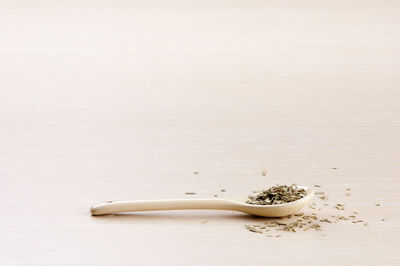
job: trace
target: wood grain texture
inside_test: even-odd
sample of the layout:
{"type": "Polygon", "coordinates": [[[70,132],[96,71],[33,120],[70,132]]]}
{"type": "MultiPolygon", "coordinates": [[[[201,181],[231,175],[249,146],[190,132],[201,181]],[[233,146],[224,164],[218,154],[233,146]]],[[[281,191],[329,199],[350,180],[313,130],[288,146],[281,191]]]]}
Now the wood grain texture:
{"type": "MultiPolygon", "coordinates": [[[[398,1],[307,1],[200,1],[117,1],[112,3],[107,1],[0,1],[0,265],[270,265],[396,265],[400,260],[398,249],[400,230],[399,180],[400,172],[400,22],[398,1]],[[244,195],[250,191],[277,183],[318,184],[330,195],[330,204],[341,202],[369,223],[368,227],[344,222],[324,226],[324,232],[306,231],[271,239],[242,229],[244,224],[263,222],[261,219],[237,213],[213,211],[177,211],[118,216],[90,217],[88,208],[95,202],[123,199],[180,198],[188,191],[197,192],[197,197],[244,195]],[[343,196],[347,187],[352,187],[352,197],[343,196]],[[268,170],[267,176],[260,175],[262,170],[268,170]]],[[[336,214],[335,208],[323,208],[323,215],[336,214]]]]}

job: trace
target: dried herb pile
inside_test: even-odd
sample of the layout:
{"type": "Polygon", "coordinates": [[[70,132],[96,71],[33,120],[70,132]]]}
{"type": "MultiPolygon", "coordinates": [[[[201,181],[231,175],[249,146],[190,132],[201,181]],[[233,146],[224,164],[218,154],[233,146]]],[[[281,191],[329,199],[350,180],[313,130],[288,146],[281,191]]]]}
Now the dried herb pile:
{"type": "MultiPolygon", "coordinates": [[[[322,224],[333,224],[345,221],[351,222],[354,224],[360,223],[365,226],[369,226],[369,223],[357,217],[358,212],[346,210],[344,203],[339,203],[331,205],[327,203],[328,197],[324,191],[318,191],[315,193],[322,202],[318,202],[318,204],[314,202],[308,205],[311,213],[309,215],[302,212],[284,217],[280,218],[270,219],[262,224],[245,225],[245,229],[253,233],[266,234],[267,237],[282,237],[282,232],[293,232],[313,230],[318,231],[322,231],[322,224]],[[319,213],[324,207],[326,209],[329,205],[329,214],[321,214],[319,213]],[[345,213],[347,212],[351,212],[347,215],[345,213]]],[[[249,196],[250,200],[246,203],[261,205],[266,205],[279,204],[293,201],[301,198],[305,196],[305,191],[296,187],[294,184],[290,186],[276,186],[261,192],[254,196],[249,196]]],[[[315,188],[319,189],[321,185],[315,185],[315,188]]],[[[386,219],[381,219],[382,223],[386,219]]],[[[348,188],[346,193],[351,190],[348,188]]]]}
{"type": "MultiPolygon", "coordinates": [[[[323,227],[343,222],[350,222],[354,224],[361,224],[369,227],[369,223],[357,217],[358,212],[350,210],[342,202],[338,203],[333,203],[329,201],[329,196],[323,191],[321,191],[321,185],[314,185],[316,190],[315,195],[315,201],[308,205],[308,210],[306,209],[302,212],[284,217],[276,218],[268,218],[263,224],[244,225],[245,229],[253,233],[264,234],[268,237],[273,237],[277,238],[281,237],[285,234],[308,230],[319,231],[323,231],[323,227]]],[[[288,203],[298,200],[306,196],[306,191],[293,184],[291,185],[277,185],[262,191],[253,191],[254,195],[250,195],[246,203],[257,205],[272,205],[288,203]]],[[[344,192],[344,197],[350,197],[352,188],[346,188],[344,192]]],[[[267,171],[263,170],[260,175],[267,176],[267,171]]],[[[387,218],[380,218],[380,222],[385,222],[387,218]]],[[[186,195],[194,195],[197,193],[187,192],[186,195]]],[[[376,203],[375,206],[380,207],[381,203],[376,203]]],[[[226,189],[221,189],[220,192],[226,192],[226,189]]],[[[216,193],[213,197],[219,197],[216,193]]],[[[202,224],[207,223],[207,221],[203,221],[202,224]]],[[[321,234],[321,236],[326,236],[326,234],[321,234]]],[[[334,171],[338,168],[332,168],[334,171]]]]}
{"type": "Polygon", "coordinates": [[[288,185],[276,185],[266,190],[259,192],[255,195],[250,195],[247,203],[255,205],[271,205],[282,204],[292,202],[300,199],[307,195],[305,190],[294,185],[286,186],[288,185]]]}

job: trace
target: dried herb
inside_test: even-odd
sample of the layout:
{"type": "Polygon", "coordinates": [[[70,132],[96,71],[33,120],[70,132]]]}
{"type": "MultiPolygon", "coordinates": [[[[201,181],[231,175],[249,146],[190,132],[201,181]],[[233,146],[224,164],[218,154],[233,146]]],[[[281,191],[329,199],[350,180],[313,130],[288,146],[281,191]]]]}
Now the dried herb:
{"type": "MultiPolygon", "coordinates": [[[[302,230],[307,231],[313,228],[316,232],[322,230],[321,224],[325,223],[327,225],[347,221],[351,222],[355,224],[361,223],[365,226],[369,226],[369,223],[356,217],[357,211],[352,211],[353,215],[344,216],[342,215],[327,215],[324,217],[320,217],[320,213],[315,212],[317,210],[322,211],[321,206],[329,206],[329,203],[317,204],[313,202],[307,206],[314,210],[314,212],[309,213],[306,215],[302,212],[284,217],[280,218],[280,220],[268,221],[260,225],[245,225],[246,229],[253,233],[265,234],[269,237],[281,237],[281,235],[274,235],[269,232],[272,231],[282,231],[290,233],[295,233],[302,229],[302,230]],[[332,217],[333,219],[327,217],[332,217]]],[[[254,195],[249,197],[247,203],[259,205],[267,205],[280,204],[295,201],[305,196],[307,192],[293,184],[290,186],[275,186],[263,191],[253,191],[254,195]]],[[[320,191],[315,193],[321,200],[328,200],[328,197],[325,192],[320,191]]],[[[333,206],[338,210],[345,211],[345,204],[341,203],[340,202],[333,206]]],[[[350,188],[346,188],[345,196],[350,196],[350,188]]],[[[381,218],[382,223],[387,218],[381,218]]],[[[380,204],[376,202],[376,206],[380,206],[380,204]]],[[[320,187],[320,185],[313,185],[316,187],[320,187]]],[[[325,237],[325,234],[320,235],[325,237]]]]}
{"type": "Polygon", "coordinates": [[[249,225],[245,225],[245,227],[248,231],[256,233],[262,233],[262,231],[258,229],[253,226],[249,225]]]}
{"type": "Polygon", "coordinates": [[[339,210],[344,210],[344,204],[338,204],[340,203],[336,204],[335,208],[339,210]]]}
{"type": "Polygon", "coordinates": [[[283,231],[292,232],[296,232],[295,227],[298,227],[299,226],[299,222],[293,222],[295,223],[291,223],[287,225],[282,229],[283,231]]]}
{"type": "Polygon", "coordinates": [[[314,215],[305,215],[302,217],[305,221],[306,220],[312,219],[317,220],[317,217],[314,215]]]}
{"type": "Polygon", "coordinates": [[[189,195],[196,195],[198,193],[192,192],[187,192],[184,194],[189,195]]]}
{"type": "Polygon", "coordinates": [[[321,231],[322,230],[319,224],[314,224],[304,229],[304,231],[306,231],[310,229],[315,229],[317,231],[321,231]]]}
{"type": "Polygon", "coordinates": [[[267,227],[277,227],[277,225],[275,224],[266,224],[267,227]]]}
{"type": "Polygon", "coordinates": [[[264,169],[261,173],[262,176],[266,176],[267,175],[267,171],[265,170],[264,169]]]}
{"type": "Polygon", "coordinates": [[[336,218],[336,220],[348,220],[350,219],[344,216],[338,216],[334,218],[336,218]]]}
{"type": "Polygon", "coordinates": [[[295,201],[302,198],[307,195],[305,190],[294,185],[286,186],[288,185],[278,185],[270,188],[266,190],[260,192],[254,196],[250,195],[247,203],[255,205],[271,205],[287,203],[295,201]]]}
{"type": "Polygon", "coordinates": [[[326,195],[322,195],[324,196],[320,196],[319,198],[326,201],[327,200],[330,198],[326,195]]]}

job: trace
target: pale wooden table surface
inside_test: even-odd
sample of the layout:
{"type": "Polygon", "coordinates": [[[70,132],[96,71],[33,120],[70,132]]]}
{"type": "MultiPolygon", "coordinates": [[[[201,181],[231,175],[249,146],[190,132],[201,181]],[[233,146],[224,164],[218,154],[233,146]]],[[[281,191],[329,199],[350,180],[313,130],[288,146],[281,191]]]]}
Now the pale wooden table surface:
{"type": "MultiPolygon", "coordinates": [[[[365,265],[394,265],[400,261],[399,243],[400,113],[400,21],[398,1],[353,1],[346,1],[269,1],[159,1],[155,2],[107,1],[0,1],[0,265],[365,265]],[[113,199],[181,198],[188,191],[197,191],[196,197],[210,197],[224,188],[227,196],[244,194],[276,183],[293,183],[308,185],[321,184],[330,197],[331,205],[342,201],[351,210],[356,210],[369,226],[347,222],[325,224],[322,232],[312,231],[282,234],[282,238],[270,238],[243,230],[245,223],[260,223],[265,220],[237,213],[212,211],[187,211],[159,212],[126,216],[90,217],[88,210],[93,203],[113,199]],[[344,197],[346,187],[352,188],[352,197],[344,197]],[[264,169],[268,171],[266,178],[259,173],[264,169]]],[[[323,215],[339,213],[332,206],[323,209],[323,215]]]]}

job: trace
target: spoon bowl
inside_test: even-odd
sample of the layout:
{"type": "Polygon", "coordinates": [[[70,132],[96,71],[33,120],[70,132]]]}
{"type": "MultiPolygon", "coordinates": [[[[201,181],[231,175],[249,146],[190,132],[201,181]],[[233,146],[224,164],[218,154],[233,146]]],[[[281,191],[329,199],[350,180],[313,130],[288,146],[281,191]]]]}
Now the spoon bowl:
{"type": "Polygon", "coordinates": [[[111,201],[103,203],[99,203],[92,206],[90,210],[93,216],[103,215],[126,212],[148,211],[171,210],[207,209],[210,210],[224,210],[237,211],[259,216],[268,217],[281,217],[296,213],[309,203],[314,195],[314,192],[311,188],[303,186],[297,186],[306,190],[306,196],[298,200],[291,202],[282,204],[270,205],[255,205],[246,203],[247,197],[243,197],[227,199],[220,198],[200,199],[183,199],[161,200],[146,200],[124,201],[111,201]]]}

